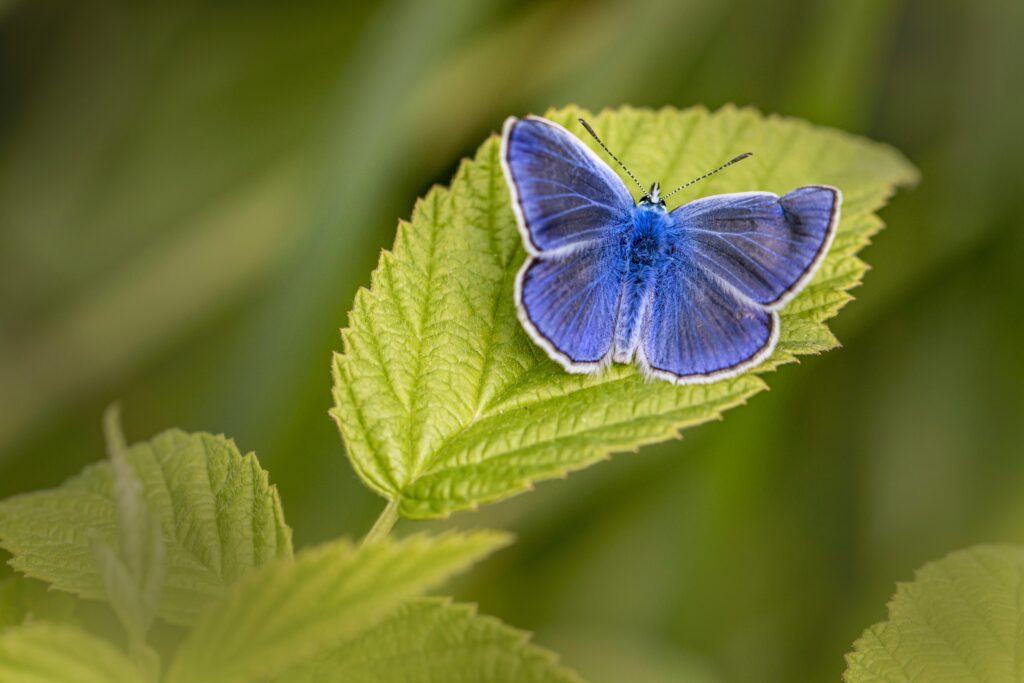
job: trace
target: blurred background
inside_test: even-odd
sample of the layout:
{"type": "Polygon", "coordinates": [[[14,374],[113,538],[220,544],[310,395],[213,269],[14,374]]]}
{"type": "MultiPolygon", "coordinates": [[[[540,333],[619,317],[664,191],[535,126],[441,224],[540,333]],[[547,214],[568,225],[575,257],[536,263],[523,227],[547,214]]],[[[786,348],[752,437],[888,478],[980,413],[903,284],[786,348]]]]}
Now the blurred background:
{"type": "Polygon", "coordinates": [[[226,433],[257,455],[278,485],[298,545],[365,532],[384,505],[354,477],[331,419],[329,360],[352,300],[418,195],[450,174],[507,117],[574,102],[587,107],[746,104],[871,136],[901,148],[922,171],[924,181],[881,212],[889,226],[862,255],[874,268],[833,327],[845,347],[769,376],[773,390],[682,440],[621,457],[513,500],[431,526],[497,526],[514,530],[520,541],[455,587],[458,596],[536,635],[594,683],[665,681],[838,681],[845,652],[866,625],[884,618],[887,597],[924,561],[980,541],[1024,542],[1024,186],[1024,4],[1016,0],[764,0],[277,2],[64,2],[0,1],[0,496],[56,484],[103,455],[100,416],[108,402],[122,401],[129,438],[141,440],[169,426],[226,433]]]}

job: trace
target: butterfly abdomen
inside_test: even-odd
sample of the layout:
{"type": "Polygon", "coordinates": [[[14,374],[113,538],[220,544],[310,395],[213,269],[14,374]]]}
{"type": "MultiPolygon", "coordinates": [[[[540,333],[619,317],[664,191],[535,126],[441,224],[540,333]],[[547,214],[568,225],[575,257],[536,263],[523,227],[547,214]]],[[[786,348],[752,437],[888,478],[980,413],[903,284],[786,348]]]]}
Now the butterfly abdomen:
{"type": "Polygon", "coordinates": [[[627,363],[631,361],[638,345],[645,309],[655,294],[654,289],[658,266],[664,258],[666,248],[667,212],[655,205],[641,205],[634,209],[631,226],[625,235],[627,262],[622,287],[615,328],[615,346],[613,358],[616,362],[627,363]]]}

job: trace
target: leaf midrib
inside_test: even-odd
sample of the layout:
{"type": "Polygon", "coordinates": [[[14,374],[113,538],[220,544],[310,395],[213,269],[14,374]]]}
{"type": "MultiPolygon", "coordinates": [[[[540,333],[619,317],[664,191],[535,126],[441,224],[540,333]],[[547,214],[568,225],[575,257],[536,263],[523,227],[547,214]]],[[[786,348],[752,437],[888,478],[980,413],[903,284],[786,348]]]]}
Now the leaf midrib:
{"type": "MultiPolygon", "coordinates": [[[[587,438],[589,434],[635,422],[637,418],[625,417],[620,420],[600,424],[567,434],[563,434],[545,441],[514,448],[491,454],[479,462],[462,464],[455,466],[443,466],[422,474],[406,483],[401,493],[401,498],[423,502],[429,500],[409,494],[409,489],[425,478],[435,476],[448,471],[477,466],[498,458],[547,446],[558,448],[564,442],[587,438]]],[[[727,406],[738,400],[743,400],[753,389],[747,390],[733,386],[731,391],[712,400],[705,400],[673,409],[646,419],[655,420],[662,420],[667,416],[695,410],[702,406],[712,405],[727,406]]],[[[501,418],[500,412],[476,419],[443,441],[433,454],[432,465],[437,464],[450,446],[478,423],[493,418],[501,418]]],[[[636,379],[631,376],[625,376],[602,384],[579,387],[568,393],[534,402],[528,405],[534,407],[550,402],[560,402],[580,392],[604,388],[613,383],[623,383],[636,379]]],[[[708,419],[721,414],[721,408],[719,407],[709,414],[708,419]]],[[[658,436],[640,441],[639,445],[658,440],[658,436]]],[[[666,432],[680,430],[682,426],[667,427],[666,432]]],[[[585,444],[581,450],[594,450],[585,444]]],[[[591,459],[594,455],[587,455],[582,460],[591,459]]],[[[525,407],[520,405],[514,410],[519,411],[525,407]]]]}
{"type": "MultiPolygon", "coordinates": [[[[419,389],[422,379],[424,358],[423,349],[425,336],[423,331],[427,324],[430,312],[430,305],[434,295],[432,291],[426,291],[420,305],[418,327],[414,335],[416,346],[414,354],[415,363],[410,392],[408,441],[405,456],[407,469],[415,478],[419,469],[416,465],[416,455],[418,438],[416,425],[422,399],[419,389]]],[[[439,240],[439,230],[429,230],[427,269],[425,280],[428,284],[433,282],[436,266],[437,244],[439,240]]],[[[433,211],[432,222],[436,224],[439,220],[440,206],[442,198],[446,201],[451,201],[451,193],[438,191],[433,195],[433,211]]],[[[418,431],[422,435],[422,428],[418,431]]]]}

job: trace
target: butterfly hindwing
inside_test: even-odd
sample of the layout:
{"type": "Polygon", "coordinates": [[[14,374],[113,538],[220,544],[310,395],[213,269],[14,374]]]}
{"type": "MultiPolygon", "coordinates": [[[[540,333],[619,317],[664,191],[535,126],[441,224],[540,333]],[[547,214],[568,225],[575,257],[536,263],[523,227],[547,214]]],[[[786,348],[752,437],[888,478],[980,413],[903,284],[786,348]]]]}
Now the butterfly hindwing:
{"type": "Polygon", "coordinates": [[[759,363],[771,353],[778,338],[778,321],[777,314],[742,298],[730,287],[705,270],[691,258],[684,257],[667,262],[658,277],[655,296],[648,307],[643,327],[639,358],[641,367],[647,374],[678,383],[696,383],[713,381],[737,374],[759,363]]]}
{"type": "Polygon", "coordinates": [[[529,258],[517,281],[517,299],[521,319],[535,341],[566,368],[575,372],[590,372],[607,362],[612,347],[615,322],[625,260],[619,245],[613,242],[595,242],[568,252],[557,252],[550,256],[543,254],[529,258]]]}
{"type": "Polygon", "coordinates": [[[522,119],[508,118],[503,131],[502,161],[512,194],[513,206],[529,252],[538,253],[604,237],[627,220],[634,203],[631,196],[617,175],[587,147],[561,126],[536,117],[522,119]]]}
{"type": "Polygon", "coordinates": [[[839,190],[826,186],[805,186],[780,197],[768,192],[752,192],[712,196],[694,201],[672,211],[673,226],[672,235],[683,243],[697,265],[723,280],[753,302],[769,308],[778,308],[792,298],[809,279],[823,258],[834,236],[838,222],[841,197],[839,190]]]}

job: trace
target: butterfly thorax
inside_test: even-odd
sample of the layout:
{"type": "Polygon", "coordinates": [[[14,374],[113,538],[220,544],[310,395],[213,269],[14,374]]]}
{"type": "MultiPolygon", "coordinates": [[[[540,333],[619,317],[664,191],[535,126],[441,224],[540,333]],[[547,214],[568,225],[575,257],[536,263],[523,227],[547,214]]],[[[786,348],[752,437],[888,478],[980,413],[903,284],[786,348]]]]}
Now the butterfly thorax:
{"type": "MultiPolygon", "coordinates": [[[[629,228],[630,258],[631,269],[640,270],[649,266],[660,258],[664,245],[666,232],[668,228],[668,215],[663,206],[658,204],[640,203],[633,209],[631,224],[629,228]]],[[[640,276],[638,272],[633,275],[640,276]]]]}
{"type": "Polygon", "coordinates": [[[630,362],[637,347],[646,309],[654,293],[658,264],[663,262],[667,247],[666,235],[669,225],[668,214],[661,203],[642,202],[633,209],[630,223],[623,234],[623,245],[627,253],[626,268],[623,277],[616,322],[614,359],[618,362],[630,362]]]}

